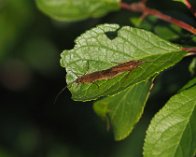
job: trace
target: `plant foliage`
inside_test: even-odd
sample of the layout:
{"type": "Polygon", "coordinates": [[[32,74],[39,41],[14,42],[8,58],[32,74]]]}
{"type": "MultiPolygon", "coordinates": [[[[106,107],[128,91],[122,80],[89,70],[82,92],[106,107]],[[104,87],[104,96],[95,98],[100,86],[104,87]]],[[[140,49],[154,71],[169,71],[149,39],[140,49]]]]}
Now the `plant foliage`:
{"type": "MultiPolygon", "coordinates": [[[[67,70],[66,80],[68,87],[72,94],[72,98],[77,101],[84,101],[99,100],[94,103],[94,110],[99,116],[109,122],[109,126],[113,129],[114,135],[116,140],[121,140],[127,137],[141,117],[155,77],[163,71],[175,65],[186,56],[186,52],[182,51],[182,47],[162,39],[150,32],[145,30],[127,26],[121,27],[116,24],[103,24],[89,30],[81,35],[76,39],[74,48],[70,50],[64,50],[61,55],[60,65],[67,70]],[[94,81],[78,82],[77,79],[93,73],[100,72],[130,61],[141,61],[140,65],[131,71],[125,70],[118,75],[113,77],[100,80],[95,78],[94,81]]],[[[144,156],[147,157],[192,157],[196,151],[196,126],[194,122],[196,118],[196,85],[194,79],[185,86],[174,96],[167,103],[154,117],[147,131],[144,148],[144,156]]],[[[37,5],[43,12],[56,19],[66,21],[72,21],[84,19],[91,17],[100,17],[109,12],[119,9],[120,4],[120,0],[82,0],[78,1],[72,0],[62,0],[58,1],[52,0],[37,0],[37,5]]],[[[177,35],[170,31],[171,36],[174,40],[177,35]]],[[[160,28],[161,32],[168,32],[169,29],[160,28]]],[[[181,30],[177,28],[177,33],[181,30]]],[[[132,19],[132,22],[138,22],[132,19]]],[[[166,36],[164,33],[161,35],[166,36]]]]}
{"type": "Polygon", "coordinates": [[[189,157],[194,156],[196,149],[196,135],[195,137],[196,127],[195,123],[196,115],[196,78],[187,84],[179,93],[172,97],[153,119],[147,131],[147,135],[145,140],[144,151],[144,157],[154,157],[158,156],[163,157],[169,156],[178,157],[189,157]]]}
{"type": "Polygon", "coordinates": [[[38,0],[36,1],[38,6],[43,12],[56,19],[66,21],[72,21],[79,20],[91,17],[99,17],[104,15],[108,12],[113,11],[119,9],[119,4],[120,0],[75,0],[38,0]]]}

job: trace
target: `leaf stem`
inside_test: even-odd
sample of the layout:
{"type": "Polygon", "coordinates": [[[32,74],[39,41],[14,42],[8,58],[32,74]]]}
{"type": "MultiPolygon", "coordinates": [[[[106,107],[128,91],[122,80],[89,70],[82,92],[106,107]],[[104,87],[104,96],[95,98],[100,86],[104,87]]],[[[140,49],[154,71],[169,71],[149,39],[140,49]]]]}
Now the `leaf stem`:
{"type": "Polygon", "coordinates": [[[194,55],[196,55],[196,47],[183,47],[182,50],[194,55]]]}
{"type": "Polygon", "coordinates": [[[184,0],[184,2],[186,6],[192,13],[196,18],[196,11],[191,4],[189,0],[184,0]]]}
{"type": "Polygon", "coordinates": [[[144,15],[152,15],[160,19],[176,25],[192,33],[192,34],[196,34],[196,28],[195,28],[192,26],[180,20],[174,18],[159,11],[155,9],[150,9],[152,8],[147,7],[143,1],[139,2],[137,2],[129,4],[124,2],[120,2],[122,3],[120,4],[122,9],[129,10],[129,11],[142,13],[144,15]]]}

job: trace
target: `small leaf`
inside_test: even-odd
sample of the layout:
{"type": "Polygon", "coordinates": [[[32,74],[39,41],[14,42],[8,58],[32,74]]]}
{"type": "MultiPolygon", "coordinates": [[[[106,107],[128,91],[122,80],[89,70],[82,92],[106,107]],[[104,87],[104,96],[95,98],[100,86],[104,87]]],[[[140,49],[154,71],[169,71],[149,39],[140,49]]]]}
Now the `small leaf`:
{"type": "Polygon", "coordinates": [[[161,26],[159,25],[154,28],[156,30],[154,30],[157,35],[164,39],[169,40],[173,40],[178,38],[181,31],[181,28],[175,25],[171,24],[167,24],[166,26],[162,25],[161,26]]]}
{"type": "Polygon", "coordinates": [[[121,140],[125,138],[129,135],[132,130],[134,126],[139,120],[143,112],[144,107],[148,96],[149,94],[149,90],[152,84],[152,81],[144,81],[142,82],[134,85],[128,88],[123,91],[112,96],[110,96],[99,101],[95,102],[94,107],[95,112],[103,118],[109,118],[112,127],[114,132],[115,139],[117,140],[121,140]]]}
{"type": "Polygon", "coordinates": [[[91,17],[100,17],[111,11],[113,11],[119,9],[120,0],[36,0],[38,8],[51,17],[58,20],[67,21],[72,21],[85,19],[91,17]]]}
{"type": "Polygon", "coordinates": [[[195,74],[196,70],[196,58],[193,58],[193,59],[190,64],[189,67],[189,71],[193,76],[195,74]]]}
{"type": "Polygon", "coordinates": [[[153,119],[147,131],[144,147],[144,157],[192,157],[196,151],[196,127],[195,123],[196,117],[196,85],[187,89],[172,97],[153,119]]]}
{"type": "Polygon", "coordinates": [[[105,24],[86,32],[77,39],[75,47],[71,50],[65,50],[61,55],[61,66],[66,68],[67,74],[66,78],[68,86],[72,94],[74,100],[85,101],[96,99],[100,97],[105,96],[112,95],[121,91],[132,85],[149,79],[153,77],[162,71],[172,66],[178,62],[184,57],[186,53],[181,51],[181,47],[179,47],[164,40],[158,37],[151,33],[141,29],[126,27],[119,28],[119,25],[105,24]],[[78,83],[74,82],[77,78],[93,72],[104,70],[112,67],[133,60],[141,60],[142,64],[131,72],[127,71],[111,79],[97,81],[94,83],[78,83]]]}
{"type": "Polygon", "coordinates": [[[131,24],[135,26],[135,27],[139,27],[143,21],[144,20],[139,17],[131,17],[130,20],[131,24]]]}

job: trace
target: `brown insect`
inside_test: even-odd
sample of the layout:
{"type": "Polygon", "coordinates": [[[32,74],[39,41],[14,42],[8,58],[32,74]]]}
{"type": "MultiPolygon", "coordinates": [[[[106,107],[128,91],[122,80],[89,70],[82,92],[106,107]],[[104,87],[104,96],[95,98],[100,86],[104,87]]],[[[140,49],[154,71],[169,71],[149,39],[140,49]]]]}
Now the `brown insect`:
{"type": "MultiPolygon", "coordinates": [[[[106,80],[111,79],[116,76],[124,72],[129,71],[131,72],[133,70],[139,66],[139,65],[143,63],[142,61],[128,61],[130,62],[123,63],[118,65],[105,70],[94,72],[84,75],[78,78],[73,82],[71,84],[75,82],[76,83],[92,83],[99,80],[106,80]]],[[[54,101],[54,105],[55,104],[57,100],[60,95],[67,87],[66,85],[57,95],[54,101]]]]}
{"type": "Polygon", "coordinates": [[[87,74],[76,79],[74,82],[79,83],[92,83],[99,80],[105,80],[110,79],[122,73],[127,71],[131,71],[138,67],[142,62],[143,61],[128,61],[130,62],[123,63],[118,65],[105,70],[95,72],[87,74]]]}

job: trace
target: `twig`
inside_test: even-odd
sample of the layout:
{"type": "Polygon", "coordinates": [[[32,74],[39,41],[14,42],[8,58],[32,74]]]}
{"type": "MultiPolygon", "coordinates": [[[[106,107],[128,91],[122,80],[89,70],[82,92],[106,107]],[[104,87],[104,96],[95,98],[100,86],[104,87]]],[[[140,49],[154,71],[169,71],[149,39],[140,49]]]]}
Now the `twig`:
{"type": "Polygon", "coordinates": [[[186,6],[192,13],[196,18],[196,11],[193,7],[189,1],[190,0],[184,0],[184,2],[186,6]]]}
{"type": "Polygon", "coordinates": [[[174,18],[170,16],[166,15],[159,11],[158,10],[149,8],[141,1],[141,2],[132,3],[130,4],[123,2],[121,2],[121,8],[124,9],[134,12],[138,12],[146,15],[152,15],[160,19],[176,25],[194,34],[196,34],[196,28],[195,28],[192,26],[180,20],[174,18]]]}

